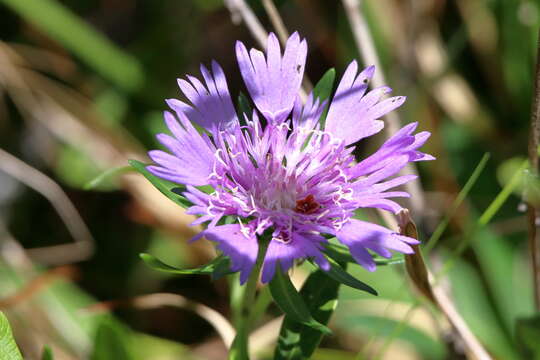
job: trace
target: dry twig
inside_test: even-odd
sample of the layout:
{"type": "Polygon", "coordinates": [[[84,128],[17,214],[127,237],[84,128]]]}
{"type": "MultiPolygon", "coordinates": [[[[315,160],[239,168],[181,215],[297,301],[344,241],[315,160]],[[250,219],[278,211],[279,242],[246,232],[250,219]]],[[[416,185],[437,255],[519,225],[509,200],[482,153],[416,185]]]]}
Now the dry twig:
{"type": "MultiPolygon", "coordinates": [[[[529,158],[530,170],[536,179],[539,173],[539,159],[538,152],[540,132],[540,33],[539,31],[538,40],[537,58],[532,107],[531,112],[529,142],[528,152],[529,158]]],[[[534,292],[536,308],[540,311],[540,241],[536,222],[540,212],[535,203],[528,201],[528,208],[527,212],[529,236],[529,245],[531,257],[531,261],[534,283],[534,292]]]]}
{"type": "MultiPolygon", "coordinates": [[[[386,81],[380,63],[370,32],[360,7],[360,0],[342,0],[347,16],[349,20],[356,44],[364,65],[375,65],[377,70],[374,75],[373,80],[373,85],[377,87],[385,85],[386,81]]],[[[404,185],[406,189],[412,196],[409,200],[412,211],[416,214],[423,215],[425,203],[423,192],[418,181],[412,181],[404,185]]],[[[401,122],[396,112],[391,112],[385,115],[387,125],[386,129],[389,134],[394,134],[399,130],[401,122]]],[[[417,174],[416,168],[409,163],[405,168],[403,172],[407,174],[417,174]]]]}
{"type": "Polygon", "coordinates": [[[274,28],[276,32],[278,37],[283,44],[288,40],[289,34],[285,26],[273,1],[274,0],[262,0],[263,5],[274,28]]]}
{"type": "Polygon", "coordinates": [[[65,244],[32,249],[28,250],[29,255],[34,258],[38,258],[40,262],[44,262],[50,264],[58,264],[75,262],[87,259],[93,254],[94,248],[94,240],[89,230],[73,204],[59,185],[46,175],[3,150],[0,148],[0,169],[41,194],[48,199],[64,222],[75,241],[75,244],[65,244]]]}
{"type": "Polygon", "coordinates": [[[23,302],[28,300],[47,287],[51,283],[59,278],[65,278],[72,279],[77,275],[77,271],[71,266],[62,266],[43,273],[39,275],[30,281],[22,288],[14,294],[0,299],[0,309],[3,310],[13,307],[23,302]]]}
{"type": "Polygon", "coordinates": [[[246,25],[248,29],[259,44],[260,48],[265,48],[268,34],[256,16],[253,11],[249,6],[244,0],[225,0],[224,2],[226,7],[228,8],[231,14],[233,23],[238,24],[242,20],[246,25]]]}
{"type": "MultiPolygon", "coordinates": [[[[469,353],[473,354],[475,359],[480,360],[491,360],[491,357],[472,332],[456,309],[454,305],[439,283],[435,281],[430,271],[425,265],[420,249],[416,246],[414,255],[406,255],[406,269],[416,289],[441,310],[463,341],[469,353]]],[[[400,227],[400,233],[413,238],[418,239],[416,226],[410,217],[409,211],[405,208],[398,216],[400,227]]]]}
{"type": "Polygon", "coordinates": [[[231,345],[235,335],[235,330],[225,317],[215,310],[207,306],[190,300],[178,294],[166,293],[157,293],[153,294],[139,296],[125,300],[120,300],[97,303],[84,309],[88,313],[107,311],[124,306],[130,306],[141,309],[153,309],[158,307],[169,306],[190,310],[194,312],[212,325],[221,337],[227,348],[231,345]]]}

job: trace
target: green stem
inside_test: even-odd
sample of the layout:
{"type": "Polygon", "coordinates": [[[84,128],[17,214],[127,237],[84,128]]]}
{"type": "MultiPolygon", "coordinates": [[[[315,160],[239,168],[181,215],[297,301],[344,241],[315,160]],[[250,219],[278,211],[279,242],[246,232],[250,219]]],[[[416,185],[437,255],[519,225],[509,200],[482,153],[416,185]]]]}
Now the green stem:
{"type": "Polygon", "coordinates": [[[229,360],[249,360],[248,337],[253,319],[251,315],[257,287],[259,276],[268,245],[269,241],[263,237],[259,241],[259,249],[255,266],[250,275],[246,284],[238,288],[236,293],[233,287],[233,297],[239,300],[235,308],[235,326],[237,332],[229,353],[229,360]]]}
{"type": "Polygon", "coordinates": [[[266,287],[262,288],[254,303],[250,312],[248,323],[251,324],[255,324],[260,318],[264,313],[273,300],[269,287],[265,286],[266,287]]]}

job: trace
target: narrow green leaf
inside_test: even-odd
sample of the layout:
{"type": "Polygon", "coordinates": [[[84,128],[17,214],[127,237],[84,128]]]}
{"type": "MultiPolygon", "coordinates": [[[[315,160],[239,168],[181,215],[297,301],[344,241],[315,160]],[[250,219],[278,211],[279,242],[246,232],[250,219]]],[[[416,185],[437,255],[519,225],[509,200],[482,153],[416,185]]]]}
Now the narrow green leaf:
{"type": "Polygon", "coordinates": [[[477,223],[481,226],[484,226],[488,224],[494,216],[506,201],[523,178],[524,172],[528,165],[528,160],[523,161],[510,180],[504,187],[501,191],[491,203],[481,216],[477,223]]]}
{"type": "MultiPolygon", "coordinates": [[[[310,358],[322,339],[323,334],[319,331],[299,323],[286,314],[282,325],[275,353],[275,360],[288,360],[305,359],[310,358]]],[[[315,270],[308,278],[300,291],[301,296],[315,320],[322,324],[327,324],[337,305],[338,291],[341,284],[326,275],[320,270],[315,270]]]]}
{"type": "Polygon", "coordinates": [[[54,358],[53,353],[50,347],[46,345],[43,350],[41,360],[54,360],[54,358]]]}
{"type": "MultiPolygon", "coordinates": [[[[314,97],[319,99],[321,102],[330,98],[332,92],[333,86],[335,80],[336,72],[334,68],[332,68],[327,71],[314,87],[313,91],[314,97]]],[[[322,114],[320,119],[321,127],[324,128],[325,121],[327,114],[329,105],[329,101],[328,101],[322,114]]]]}
{"type": "Polygon", "coordinates": [[[136,59],[119,48],[106,37],[72,12],[59,1],[51,0],[0,0],[6,5],[16,12],[24,19],[32,23],[75,54],[83,61],[98,72],[104,77],[126,90],[133,91],[140,87],[144,80],[144,73],[140,64],[136,59]]]}
{"type": "Polygon", "coordinates": [[[141,174],[148,180],[152,183],[152,185],[168,198],[177,204],[184,208],[188,208],[190,205],[189,201],[177,193],[179,188],[178,186],[174,187],[174,192],[166,185],[164,181],[150,173],[146,168],[147,165],[139,161],[135,160],[128,160],[129,164],[138,172],[141,174]]]}
{"type": "Polygon", "coordinates": [[[0,359],[5,360],[24,360],[16,344],[8,321],[4,314],[0,311],[0,359]]]}
{"type": "Polygon", "coordinates": [[[117,176],[134,170],[132,166],[126,166],[122,167],[118,167],[107,170],[85,184],[83,186],[83,190],[90,190],[94,189],[98,187],[105,182],[108,181],[117,176]]]}
{"type": "Polygon", "coordinates": [[[376,296],[378,295],[377,291],[370,286],[357,279],[344,270],[337,262],[330,258],[328,260],[330,263],[331,267],[328,272],[324,271],[324,275],[325,274],[340,283],[359,290],[367,292],[376,296]]]}
{"type": "Polygon", "coordinates": [[[426,255],[432,250],[439,240],[446,229],[451,219],[461,204],[463,202],[483,171],[490,157],[490,153],[485,153],[475,168],[467,181],[453,202],[449,210],[441,222],[437,226],[437,227],[427,242],[427,245],[423,248],[426,255]]]}
{"type": "MultiPolygon", "coordinates": [[[[351,255],[348,249],[344,246],[339,245],[331,243],[327,243],[325,246],[324,252],[327,256],[340,263],[349,263],[358,264],[355,260],[351,255]]],[[[386,265],[392,265],[405,263],[403,257],[398,258],[394,258],[388,259],[377,256],[373,256],[375,264],[383,266],[386,265]]]]}
{"type": "Polygon", "coordinates": [[[227,257],[223,256],[223,259],[220,259],[215,265],[211,275],[212,280],[217,280],[227,275],[232,273],[230,269],[231,267],[230,259],[227,257]]]}
{"type": "Polygon", "coordinates": [[[357,263],[354,259],[347,248],[343,246],[331,243],[326,243],[325,246],[324,253],[329,257],[333,259],[338,262],[353,263],[357,263]]]}
{"type": "Polygon", "coordinates": [[[325,73],[315,86],[313,90],[314,98],[318,98],[322,101],[328,99],[332,93],[333,85],[335,80],[336,72],[334,68],[331,68],[325,73]]]}
{"type": "Polygon", "coordinates": [[[283,273],[279,265],[276,265],[276,273],[274,277],[270,282],[269,285],[272,296],[279,308],[289,317],[293,320],[317,330],[325,334],[331,334],[331,330],[318,322],[312,317],[308,308],[299,293],[297,292],[288,275],[283,273]]]}
{"type": "MultiPolygon", "coordinates": [[[[222,273],[225,273],[222,263],[227,264],[229,263],[229,259],[222,255],[217,257],[209,263],[197,268],[191,269],[180,269],[169,265],[164,263],[155,257],[149,254],[141,253],[140,257],[147,265],[153,269],[158,271],[182,275],[190,275],[194,274],[205,275],[213,275],[216,269],[219,268],[222,273]]],[[[229,269],[227,273],[232,273],[229,269]]]]}
{"type": "Polygon", "coordinates": [[[244,120],[244,114],[245,114],[249,117],[251,117],[252,112],[252,108],[249,101],[248,97],[242,92],[241,91],[238,97],[238,112],[240,121],[243,122],[244,120]]]}

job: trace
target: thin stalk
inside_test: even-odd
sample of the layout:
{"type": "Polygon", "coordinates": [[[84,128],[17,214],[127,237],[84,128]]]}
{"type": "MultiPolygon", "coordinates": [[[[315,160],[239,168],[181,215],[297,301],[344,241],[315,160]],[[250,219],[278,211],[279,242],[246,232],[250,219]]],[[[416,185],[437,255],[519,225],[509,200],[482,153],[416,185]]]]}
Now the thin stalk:
{"type": "MultiPolygon", "coordinates": [[[[530,123],[529,148],[528,148],[530,167],[532,174],[535,178],[538,176],[539,162],[538,150],[540,131],[540,32],[539,30],[537,53],[537,60],[536,65],[534,89],[530,123]]],[[[528,201],[527,220],[528,218],[528,235],[534,286],[535,302],[537,310],[540,310],[540,252],[539,235],[537,229],[536,220],[540,214],[536,204],[528,201]]]]}
{"type": "Polygon", "coordinates": [[[469,192],[473,186],[476,182],[486,165],[490,157],[490,153],[485,153],[464,186],[455,199],[450,207],[450,209],[444,218],[439,224],[431,236],[423,250],[426,255],[429,254],[439,240],[446,229],[451,219],[454,215],[463,201],[465,200],[469,192]]]}
{"type": "Polygon", "coordinates": [[[248,323],[251,324],[255,324],[259,320],[273,300],[268,286],[264,286],[266,287],[262,288],[250,312],[248,323]]]}
{"type": "Polygon", "coordinates": [[[263,262],[269,242],[266,238],[261,238],[259,241],[259,249],[255,266],[250,275],[246,284],[240,287],[239,292],[235,294],[239,296],[237,306],[235,306],[236,310],[235,319],[236,335],[229,352],[229,360],[249,360],[249,351],[248,336],[252,326],[251,319],[251,310],[254,304],[258,281],[263,262]]]}

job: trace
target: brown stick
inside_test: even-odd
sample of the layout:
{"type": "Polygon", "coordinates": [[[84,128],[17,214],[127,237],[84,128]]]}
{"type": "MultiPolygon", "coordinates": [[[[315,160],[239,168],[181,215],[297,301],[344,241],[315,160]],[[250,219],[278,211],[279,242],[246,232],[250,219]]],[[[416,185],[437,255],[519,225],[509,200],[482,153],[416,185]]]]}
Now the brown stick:
{"type": "MultiPolygon", "coordinates": [[[[431,273],[426,266],[419,248],[415,246],[415,253],[410,255],[405,255],[406,269],[413,283],[417,290],[439,308],[451,324],[464,343],[468,353],[473,354],[474,358],[480,360],[492,360],[492,358],[469,328],[466,323],[457,310],[451,300],[444,291],[441,285],[435,282],[431,273]]],[[[418,238],[416,226],[410,217],[409,211],[405,209],[397,215],[401,234],[407,236],[417,239],[418,238]]]]}
{"type": "Polygon", "coordinates": [[[227,347],[229,348],[235,335],[235,331],[227,319],[217,311],[203,304],[192,301],[178,294],[166,293],[155,293],[153,294],[141,295],[129,299],[108,301],[97,303],[85,308],[84,311],[88,313],[96,313],[110,311],[120,307],[130,306],[141,309],[152,309],[167,306],[177,307],[193,311],[211,324],[218,333],[227,347]]]}
{"type": "MultiPolygon", "coordinates": [[[[538,150],[540,131],[540,31],[539,33],[534,87],[531,116],[528,153],[529,157],[530,169],[534,178],[538,178],[539,161],[538,150]]],[[[534,285],[534,292],[536,308],[540,310],[540,247],[536,221],[539,215],[538,205],[536,201],[530,201],[526,198],[528,205],[527,217],[528,221],[528,236],[534,285]]]]}
{"type": "Polygon", "coordinates": [[[39,275],[33,279],[17,292],[14,294],[1,299],[0,300],[0,309],[4,310],[15,306],[31,298],[38,293],[43,290],[54,281],[60,278],[74,279],[77,275],[77,270],[71,266],[67,265],[68,266],[62,266],[48,271],[39,275]]]}
{"type": "MultiPolygon", "coordinates": [[[[386,80],[375,47],[369,28],[361,10],[361,0],[342,0],[347,17],[350,23],[352,32],[360,55],[365,66],[374,65],[377,69],[373,77],[373,86],[378,87],[386,85],[386,80]]],[[[405,184],[406,191],[410,193],[409,205],[413,213],[420,216],[424,213],[425,205],[424,195],[419,181],[413,181],[405,184]]],[[[388,134],[394,134],[401,128],[401,122],[397,112],[389,112],[385,117],[386,129],[388,134]]],[[[403,171],[404,174],[413,174],[417,175],[417,171],[414,165],[408,164],[403,171]]]]}
{"type": "Polygon", "coordinates": [[[86,260],[92,256],[94,249],[94,240],[88,228],[72,202],[60,186],[48,176],[7,152],[0,148],[0,169],[41,194],[48,199],[66,225],[68,230],[74,239],[75,243],[36,248],[28,250],[30,257],[37,257],[43,262],[50,264],[63,264],[86,260]]]}

